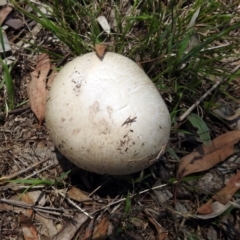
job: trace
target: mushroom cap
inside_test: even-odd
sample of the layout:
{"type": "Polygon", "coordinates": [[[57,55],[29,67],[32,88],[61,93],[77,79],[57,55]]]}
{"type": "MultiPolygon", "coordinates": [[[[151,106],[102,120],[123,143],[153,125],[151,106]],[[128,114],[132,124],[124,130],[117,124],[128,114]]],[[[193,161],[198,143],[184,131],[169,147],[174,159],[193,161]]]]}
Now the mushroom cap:
{"type": "Polygon", "coordinates": [[[152,82],[140,67],[130,59],[115,53],[107,52],[103,59],[99,59],[94,51],[76,58],[64,66],[58,74],[51,87],[47,101],[46,108],[46,126],[55,145],[62,154],[80,168],[101,174],[122,175],[133,173],[142,170],[150,165],[157,160],[157,156],[163,151],[169,139],[171,125],[170,120],[169,112],[160,94],[152,82]]]}

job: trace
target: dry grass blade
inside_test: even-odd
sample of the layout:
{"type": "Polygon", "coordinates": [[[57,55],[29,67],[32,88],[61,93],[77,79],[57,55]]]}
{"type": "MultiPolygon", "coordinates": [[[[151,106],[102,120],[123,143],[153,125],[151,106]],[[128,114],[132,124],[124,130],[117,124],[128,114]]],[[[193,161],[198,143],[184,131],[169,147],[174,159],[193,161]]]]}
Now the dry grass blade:
{"type": "Polygon", "coordinates": [[[1,177],[0,180],[0,186],[1,184],[1,183],[5,183],[5,181],[10,180],[30,170],[43,163],[47,161],[49,159],[44,159],[36,163],[31,166],[24,169],[18,172],[8,176],[1,177]]]}
{"type": "Polygon", "coordinates": [[[227,80],[225,79],[220,79],[222,80],[218,80],[204,95],[200,97],[201,98],[197,100],[186,112],[179,117],[179,120],[180,122],[184,120],[198,105],[208,96],[222,83],[227,80]]]}

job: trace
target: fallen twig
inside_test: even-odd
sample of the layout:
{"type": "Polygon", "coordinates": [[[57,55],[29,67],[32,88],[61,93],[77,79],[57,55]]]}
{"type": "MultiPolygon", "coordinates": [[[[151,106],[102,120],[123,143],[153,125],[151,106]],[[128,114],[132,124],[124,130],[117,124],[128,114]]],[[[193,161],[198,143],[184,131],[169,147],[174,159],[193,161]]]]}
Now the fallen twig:
{"type": "Polygon", "coordinates": [[[222,80],[218,80],[205,94],[201,96],[199,100],[198,100],[183,114],[179,117],[178,121],[182,121],[193,111],[195,107],[199,105],[206,97],[212,93],[212,91],[216,89],[220,84],[226,80],[227,79],[220,79],[222,80]]]}
{"type": "Polygon", "coordinates": [[[74,210],[70,210],[58,208],[54,208],[38,206],[21,201],[6,199],[0,199],[0,203],[4,204],[13,205],[11,206],[27,209],[31,209],[37,212],[49,213],[50,214],[58,216],[62,216],[70,218],[74,217],[73,216],[70,212],[74,212],[74,210]],[[66,213],[67,212],[69,213],[66,213]]]}
{"type": "Polygon", "coordinates": [[[55,187],[51,187],[56,191],[57,191],[58,194],[67,200],[68,203],[70,204],[82,213],[91,219],[93,219],[93,216],[92,216],[86,212],[83,208],[80,207],[69,198],[64,194],[62,192],[58,191],[57,190],[55,187]]]}
{"type": "MultiPolygon", "coordinates": [[[[168,184],[164,184],[160,185],[147,189],[144,190],[139,192],[139,193],[134,194],[130,196],[130,200],[131,199],[137,195],[140,195],[144,193],[150,192],[150,191],[162,188],[167,186],[170,184],[166,183],[168,184]]],[[[114,201],[99,209],[93,212],[92,215],[100,211],[105,210],[110,207],[117,204],[122,202],[126,200],[128,198],[121,198],[121,199],[114,201]]],[[[178,182],[179,181],[175,181],[171,184],[177,184],[178,182]]]]}
{"type": "MultiPolygon", "coordinates": [[[[182,121],[192,112],[194,108],[200,104],[207,96],[211,94],[213,90],[214,90],[222,83],[226,81],[227,81],[228,78],[223,78],[225,79],[221,79],[216,82],[205,94],[200,97],[200,99],[195,102],[186,112],[179,117],[178,121],[182,121]]],[[[235,73],[240,67],[240,66],[238,66],[232,70],[231,73],[235,73]]]]}
{"type": "Polygon", "coordinates": [[[39,165],[47,161],[48,160],[50,159],[47,158],[45,159],[44,159],[36,163],[31,166],[19,171],[19,172],[13,174],[8,176],[1,177],[0,180],[0,184],[6,183],[4,181],[10,180],[28,171],[33,168],[34,168],[39,165]]]}

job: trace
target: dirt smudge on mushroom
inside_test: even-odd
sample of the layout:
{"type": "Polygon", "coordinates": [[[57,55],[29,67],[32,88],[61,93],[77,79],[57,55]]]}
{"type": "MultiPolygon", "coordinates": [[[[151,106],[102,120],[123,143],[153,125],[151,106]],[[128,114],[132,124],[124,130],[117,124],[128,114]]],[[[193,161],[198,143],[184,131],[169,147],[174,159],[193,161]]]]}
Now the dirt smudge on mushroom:
{"type": "MultiPolygon", "coordinates": [[[[98,126],[96,126],[100,134],[102,134],[106,135],[110,133],[111,131],[110,125],[109,124],[105,119],[101,119],[97,125],[98,126]]],[[[93,124],[95,125],[97,124],[95,124],[93,124]]]]}
{"type": "Polygon", "coordinates": [[[123,137],[123,139],[119,139],[119,143],[117,147],[117,150],[121,153],[127,152],[126,149],[128,150],[132,145],[131,146],[132,140],[132,139],[128,134],[132,132],[131,130],[127,132],[123,137]]]}
{"type": "Polygon", "coordinates": [[[97,116],[100,111],[101,111],[100,106],[98,101],[95,101],[89,108],[89,120],[92,124],[95,129],[101,134],[105,135],[110,134],[111,130],[111,127],[108,121],[105,119],[99,116],[97,116]]]}
{"type": "Polygon", "coordinates": [[[76,96],[79,96],[81,91],[82,82],[84,78],[84,77],[83,73],[81,73],[76,70],[70,75],[70,76],[72,84],[73,84],[73,90],[76,96]]]}
{"type": "Polygon", "coordinates": [[[96,101],[93,103],[94,104],[89,107],[90,109],[90,114],[94,119],[94,115],[96,115],[100,110],[99,102],[97,101],[96,101]]]}
{"type": "Polygon", "coordinates": [[[112,118],[112,114],[113,110],[111,106],[107,106],[107,110],[110,120],[112,118]]]}
{"type": "Polygon", "coordinates": [[[78,129],[74,129],[72,133],[73,134],[75,135],[76,134],[80,133],[81,129],[79,127],[78,129]]]}

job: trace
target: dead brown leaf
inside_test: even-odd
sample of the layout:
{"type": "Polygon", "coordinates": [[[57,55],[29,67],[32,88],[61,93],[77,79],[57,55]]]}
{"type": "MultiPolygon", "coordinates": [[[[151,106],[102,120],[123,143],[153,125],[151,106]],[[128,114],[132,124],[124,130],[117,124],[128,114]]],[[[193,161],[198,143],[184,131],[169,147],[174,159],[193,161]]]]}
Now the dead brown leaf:
{"type": "MultiPolygon", "coordinates": [[[[54,224],[52,219],[46,218],[43,217],[42,214],[35,213],[34,215],[35,219],[41,223],[42,224],[41,231],[44,232],[44,235],[51,238],[52,237],[57,234],[56,226],[54,224]]],[[[21,207],[12,206],[12,205],[4,203],[0,203],[0,210],[7,211],[12,211],[16,213],[21,213],[25,215],[25,216],[32,217],[32,213],[31,215],[29,215],[30,213],[29,209],[25,209],[21,207]]],[[[14,196],[13,199],[18,198],[17,196],[14,196]]],[[[20,200],[19,202],[21,202],[20,200]]]]}
{"type": "Polygon", "coordinates": [[[229,203],[228,202],[232,197],[240,188],[240,170],[237,174],[230,178],[229,182],[228,182],[224,188],[223,188],[212,197],[214,199],[223,204],[229,203]]]}
{"type": "Polygon", "coordinates": [[[33,111],[39,121],[39,126],[41,125],[45,117],[45,109],[47,93],[46,85],[47,77],[51,67],[50,57],[46,54],[44,53],[39,56],[39,57],[35,71],[34,71],[30,74],[31,76],[31,80],[27,87],[28,96],[29,98],[31,110],[33,111]]]}
{"type": "Polygon", "coordinates": [[[240,130],[230,131],[226,133],[221,135],[213,140],[209,146],[202,145],[198,147],[191,153],[182,158],[177,173],[177,179],[180,180],[185,176],[195,172],[199,172],[207,170],[211,168],[215,165],[223,161],[230,156],[238,152],[235,146],[240,140],[240,130]]]}
{"type": "Polygon", "coordinates": [[[103,217],[105,218],[102,218],[98,225],[94,228],[93,235],[92,239],[94,240],[95,239],[99,240],[102,239],[106,239],[108,227],[109,225],[109,221],[107,217],[103,217]]]}
{"type": "Polygon", "coordinates": [[[52,64],[51,67],[51,72],[47,80],[47,85],[46,83],[47,89],[48,91],[50,89],[53,82],[57,74],[57,72],[55,64],[52,64]]]}
{"type": "MultiPolygon", "coordinates": [[[[53,236],[57,234],[57,230],[55,225],[54,225],[53,221],[49,216],[45,214],[45,218],[43,214],[39,214],[35,212],[33,216],[33,211],[31,208],[27,208],[12,206],[11,204],[1,203],[0,204],[0,210],[8,211],[12,211],[16,213],[21,213],[25,216],[31,219],[34,215],[34,218],[42,224],[41,228],[41,232],[38,233],[41,234],[41,237],[43,233],[46,237],[52,238],[53,236]]],[[[35,194],[32,193],[34,192],[30,192],[13,196],[10,200],[18,200],[15,202],[18,202],[20,207],[21,202],[24,202],[30,205],[32,205],[37,202],[36,201],[36,196],[33,197],[33,195],[41,194],[41,192],[39,191],[33,191],[37,193],[35,194]],[[22,201],[19,201],[19,196],[20,196],[22,201]]],[[[39,196],[37,199],[39,200],[39,196]]]]}
{"type": "Polygon", "coordinates": [[[167,238],[168,234],[167,232],[163,230],[163,228],[154,218],[148,217],[149,221],[153,224],[156,229],[157,233],[157,236],[156,240],[165,240],[167,238]]]}
{"type": "Polygon", "coordinates": [[[226,205],[232,197],[240,188],[240,170],[238,173],[231,178],[230,179],[226,186],[213,196],[212,199],[208,200],[208,202],[207,202],[198,208],[197,212],[201,214],[210,214],[213,212],[213,201],[216,200],[214,203],[217,203],[226,205]]]}
{"type": "Polygon", "coordinates": [[[36,229],[32,222],[32,220],[28,217],[21,213],[19,213],[19,221],[22,225],[22,229],[24,237],[25,240],[39,240],[38,234],[36,229]]]}
{"type": "Polygon", "coordinates": [[[8,15],[12,10],[12,7],[8,6],[3,8],[0,10],[0,25],[2,25],[2,24],[8,15]]]}
{"type": "MultiPolygon", "coordinates": [[[[33,204],[34,204],[34,202],[30,197],[28,194],[29,193],[24,193],[26,194],[18,194],[22,201],[26,203],[33,204]]],[[[26,209],[27,215],[25,212],[24,216],[25,215],[29,217],[33,215],[33,210],[31,209],[26,209]]]]}
{"type": "Polygon", "coordinates": [[[85,221],[87,221],[88,217],[84,214],[77,213],[73,218],[74,219],[69,220],[66,226],[57,234],[51,239],[53,240],[59,240],[72,239],[75,234],[85,221]]]}
{"type": "Polygon", "coordinates": [[[211,207],[212,212],[209,211],[209,214],[206,210],[205,214],[202,210],[201,212],[201,206],[200,208],[200,214],[192,215],[193,218],[200,219],[209,219],[214,218],[220,215],[225,212],[228,208],[235,205],[239,205],[240,201],[238,200],[235,201],[231,203],[228,203],[224,205],[217,201],[212,202],[211,204],[210,200],[208,204],[212,206],[211,207]]]}
{"type": "Polygon", "coordinates": [[[156,240],[163,240],[167,239],[168,235],[168,232],[165,230],[164,229],[160,223],[158,223],[158,221],[150,215],[150,213],[146,210],[144,210],[144,212],[146,215],[148,219],[152,224],[155,228],[157,232],[157,235],[156,240]]]}
{"type": "Polygon", "coordinates": [[[211,198],[210,200],[201,206],[197,209],[197,212],[201,214],[209,214],[213,212],[212,206],[212,202],[213,202],[211,198]]]}
{"type": "Polygon", "coordinates": [[[95,44],[95,48],[97,56],[101,59],[104,57],[105,52],[107,48],[107,46],[102,44],[95,44]]]}
{"type": "MultiPolygon", "coordinates": [[[[54,224],[52,219],[47,217],[44,217],[44,215],[36,213],[35,212],[34,217],[35,219],[39,221],[42,225],[41,230],[44,232],[45,236],[52,238],[56,233],[57,234],[56,226],[54,224]]],[[[26,193],[18,196],[21,196],[21,200],[25,202],[31,204],[35,204],[38,200],[38,204],[42,205],[45,203],[45,199],[42,195],[42,192],[40,191],[30,191],[26,193]]],[[[31,209],[26,209],[28,217],[33,215],[33,210],[31,209]]],[[[26,215],[25,212],[24,215],[26,215]]]]}
{"type": "Polygon", "coordinates": [[[91,201],[91,198],[87,197],[89,196],[87,195],[83,192],[77,188],[73,187],[69,190],[68,189],[67,196],[70,198],[76,201],[81,202],[87,201],[91,201]]]}
{"type": "MultiPolygon", "coordinates": [[[[33,215],[33,210],[29,209],[24,209],[26,210],[19,208],[21,209],[5,204],[1,204],[0,208],[8,209],[10,210],[14,210],[14,212],[18,212],[19,214],[19,221],[22,225],[22,229],[24,237],[25,240],[39,240],[38,234],[36,229],[32,222],[31,218],[33,215]]],[[[33,202],[30,197],[26,194],[21,194],[21,199],[25,202],[31,204],[33,204],[33,202]]],[[[16,196],[15,197],[16,199],[16,196]]]]}
{"type": "Polygon", "coordinates": [[[86,228],[85,234],[84,235],[82,239],[83,240],[87,240],[91,239],[92,234],[94,226],[95,221],[94,217],[93,219],[91,219],[87,227],[86,228]]]}

